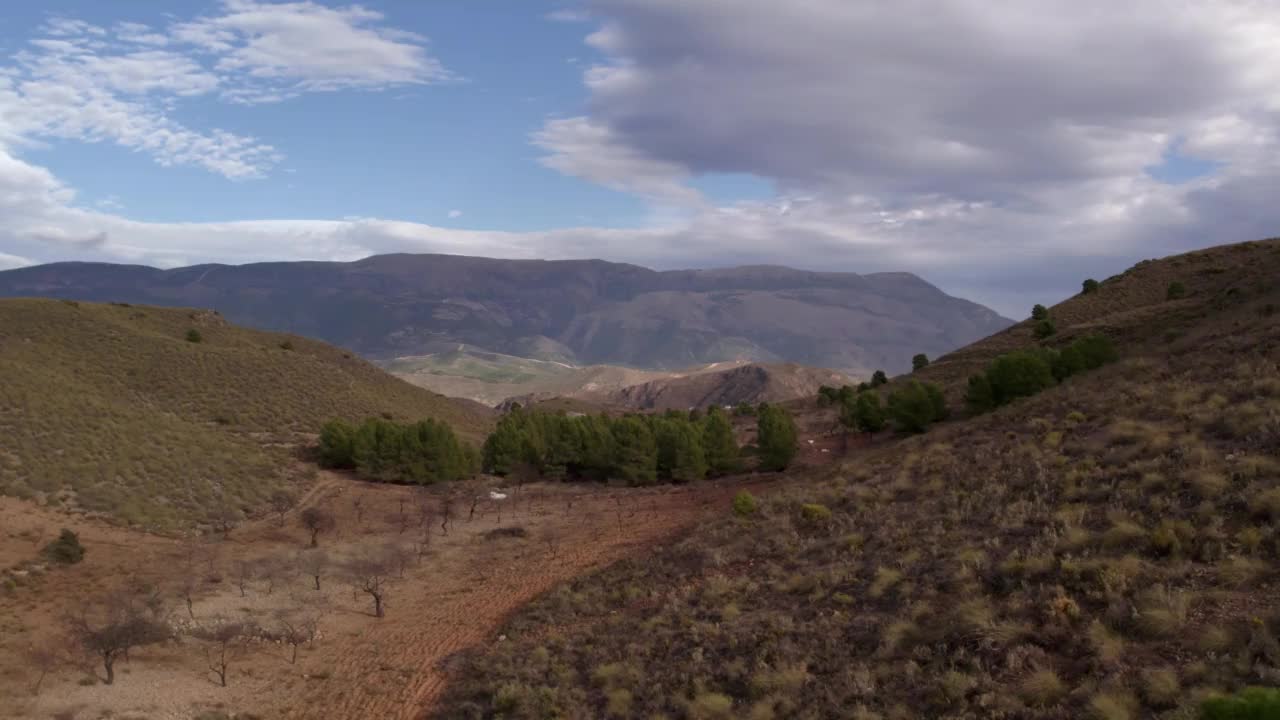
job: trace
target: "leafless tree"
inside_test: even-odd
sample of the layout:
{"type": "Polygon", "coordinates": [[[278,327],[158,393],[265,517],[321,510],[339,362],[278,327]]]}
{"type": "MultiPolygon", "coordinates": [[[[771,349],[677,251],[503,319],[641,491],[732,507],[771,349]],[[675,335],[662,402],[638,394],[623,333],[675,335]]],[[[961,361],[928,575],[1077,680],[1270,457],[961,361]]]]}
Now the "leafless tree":
{"type": "Polygon", "coordinates": [[[38,645],[31,645],[23,653],[25,665],[37,673],[36,680],[31,689],[31,695],[39,695],[41,688],[46,677],[60,666],[69,663],[65,651],[65,638],[46,638],[38,645]]]}
{"type": "Polygon", "coordinates": [[[226,688],[229,668],[231,661],[244,650],[245,643],[255,630],[251,623],[223,621],[209,628],[196,631],[193,636],[211,643],[204,648],[208,671],[216,676],[220,685],[226,688]]]}
{"type": "Polygon", "coordinates": [[[105,674],[104,682],[109,685],[114,682],[114,666],[117,659],[125,657],[130,649],[160,642],[170,637],[170,631],[140,599],[127,592],[120,592],[87,603],[65,620],[71,637],[87,653],[101,661],[105,674]]]}
{"type": "Polygon", "coordinates": [[[347,564],[346,573],[352,585],[354,592],[368,594],[374,604],[374,617],[384,618],[388,587],[392,579],[394,563],[388,561],[384,554],[374,550],[367,550],[358,557],[347,564]]]}
{"type": "Polygon", "coordinates": [[[284,526],[287,512],[294,506],[295,498],[287,491],[282,489],[274,492],[269,500],[273,511],[277,513],[278,521],[278,526],[284,526]]]}
{"type": "Polygon", "coordinates": [[[336,526],[336,522],[332,514],[318,507],[307,507],[299,516],[300,523],[310,534],[310,547],[314,548],[318,546],[318,536],[324,532],[331,532],[336,526]]]}
{"type": "Polygon", "coordinates": [[[413,542],[413,549],[420,562],[429,553],[431,542],[432,530],[431,532],[432,525],[423,526],[420,536],[413,542]]]}
{"type": "Polygon", "coordinates": [[[282,611],[277,614],[275,637],[291,648],[290,664],[296,664],[298,650],[301,645],[314,642],[318,634],[320,618],[319,612],[312,610],[302,611],[282,611]]]}
{"type": "Polygon", "coordinates": [[[298,554],[297,563],[300,572],[313,579],[315,591],[321,590],[321,579],[328,573],[330,562],[326,553],[319,549],[309,549],[298,554]]]}
{"type": "Polygon", "coordinates": [[[413,559],[414,555],[411,549],[397,542],[388,542],[382,547],[381,556],[389,568],[394,569],[398,578],[403,578],[406,570],[413,559]]]}
{"type": "Polygon", "coordinates": [[[553,561],[558,557],[564,537],[562,531],[554,527],[549,527],[542,533],[542,541],[547,546],[548,554],[553,561]]]}
{"type": "Polygon", "coordinates": [[[364,497],[357,493],[352,500],[353,509],[356,515],[356,522],[358,525],[363,523],[364,503],[364,497]]]}
{"type": "Polygon", "coordinates": [[[193,572],[188,568],[183,568],[177,587],[177,594],[184,602],[190,619],[194,620],[194,613],[193,606],[195,597],[199,590],[200,584],[200,576],[197,572],[193,572]]]}
{"type": "Polygon", "coordinates": [[[442,535],[447,535],[449,526],[451,523],[454,511],[454,498],[447,496],[440,499],[440,515],[442,519],[441,525],[442,535]]]}
{"type": "Polygon", "coordinates": [[[213,518],[213,524],[222,534],[224,540],[229,539],[230,534],[239,524],[243,516],[235,509],[228,506],[220,509],[216,512],[213,518]]]}
{"type": "Polygon", "coordinates": [[[240,592],[241,598],[246,597],[246,590],[248,585],[256,576],[256,568],[253,562],[245,559],[241,559],[235,562],[234,571],[234,581],[240,592]]]}
{"type": "Polygon", "coordinates": [[[282,558],[274,556],[268,556],[259,558],[253,562],[253,575],[265,583],[265,594],[270,595],[274,592],[277,583],[290,575],[288,566],[286,562],[282,562],[282,558]]]}

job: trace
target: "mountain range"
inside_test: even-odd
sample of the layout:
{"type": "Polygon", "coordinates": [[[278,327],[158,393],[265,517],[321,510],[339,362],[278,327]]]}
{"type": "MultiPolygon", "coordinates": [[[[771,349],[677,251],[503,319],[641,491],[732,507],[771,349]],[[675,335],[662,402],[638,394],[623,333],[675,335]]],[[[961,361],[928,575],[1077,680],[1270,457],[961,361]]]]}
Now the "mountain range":
{"type": "Polygon", "coordinates": [[[397,254],[376,256],[354,262],[277,262],[234,266],[211,264],[171,269],[100,263],[56,263],[0,272],[0,296],[33,296],[212,308],[231,321],[260,329],[298,333],[340,345],[379,362],[446,351],[462,344],[492,352],[579,365],[602,364],[668,370],[721,361],[795,362],[864,376],[878,367],[893,372],[906,370],[914,353],[938,355],[998,331],[1012,323],[986,307],[950,295],[910,273],[825,273],[770,266],[660,272],[633,265],[593,260],[508,260],[458,256],[397,254]]]}

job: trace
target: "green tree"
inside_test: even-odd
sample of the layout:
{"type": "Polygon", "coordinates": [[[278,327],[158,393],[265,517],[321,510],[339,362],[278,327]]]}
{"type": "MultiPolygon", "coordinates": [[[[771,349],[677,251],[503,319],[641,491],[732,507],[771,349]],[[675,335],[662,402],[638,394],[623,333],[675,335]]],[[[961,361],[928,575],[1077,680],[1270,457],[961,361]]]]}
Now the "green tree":
{"type": "Polygon", "coordinates": [[[796,426],[790,414],[783,408],[776,406],[766,406],[758,417],[757,434],[757,444],[759,449],[760,469],[768,471],[780,471],[786,469],[794,458],[798,450],[796,426]]]}
{"type": "Polygon", "coordinates": [[[326,423],[322,427],[319,438],[319,444],[320,464],[326,467],[344,469],[354,468],[353,448],[354,428],[348,423],[340,419],[334,419],[326,423]]]}
{"type": "Polygon", "coordinates": [[[1047,308],[1040,304],[1033,305],[1031,316],[1032,319],[1037,321],[1047,319],[1049,316],[1049,312],[1047,308]]]}
{"type": "Polygon", "coordinates": [[[852,403],[847,403],[843,408],[841,419],[842,425],[866,433],[875,433],[881,431],[885,427],[886,421],[884,410],[879,393],[867,391],[859,394],[852,403]]]}
{"type": "Polygon", "coordinates": [[[613,475],[624,480],[633,485],[652,484],[656,479],[657,449],[653,434],[647,424],[638,417],[628,416],[613,422],[612,432],[616,448],[612,470],[613,475]]]}
{"type": "Polygon", "coordinates": [[[966,406],[971,414],[981,414],[992,410],[996,407],[996,403],[993,390],[987,374],[983,373],[969,377],[965,398],[966,406]]]}
{"type": "Polygon", "coordinates": [[[929,360],[926,354],[920,353],[913,356],[912,361],[913,372],[921,370],[929,365],[929,360]]]}
{"type": "Polygon", "coordinates": [[[995,406],[1003,405],[1017,398],[1030,396],[1054,385],[1054,379],[1050,365],[1041,354],[1028,351],[1020,351],[999,356],[987,370],[987,380],[989,381],[995,406]]]}
{"type": "Polygon", "coordinates": [[[85,554],[85,549],[80,542],[77,533],[69,529],[63,528],[56,539],[47,544],[43,549],[42,554],[50,561],[61,564],[75,564],[80,562],[85,554]]]}
{"type": "Polygon", "coordinates": [[[870,383],[870,387],[875,388],[888,383],[887,375],[881,370],[876,370],[873,374],[870,383]]]}
{"type": "Polygon", "coordinates": [[[723,411],[717,407],[712,407],[708,412],[702,424],[703,444],[710,474],[717,476],[735,473],[741,470],[740,449],[736,442],[731,423],[723,411]]]}
{"type": "Polygon", "coordinates": [[[1038,339],[1044,339],[1053,335],[1056,333],[1056,327],[1051,319],[1045,318],[1035,323],[1033,330],[1034,336],[1038,339]]]}
{"type": "Polygon", "coordinates": [[[890,394],[888,405],[889,414],[892,418],[896,429],[901,432],[918,433],[926,431],[933,422],[944,418],[946,410],[941,391],[935,386],[923,384],[918,381],[912,381],[905,386],[899,388],[890,394]]]}
{"type": "Polygon", "coordinates": [[[656,463],[658,476],[664,479],[682,482],[691,482],[705,478],[708,468],[702,444],[701,434],[691,422],[684,418],[680,420],[666,419],[659,423],[655,436],[657,451],[656,463]]]}
{"type": "Polygon", "coordinates": [[[1082,294],[1090,294],[1096,292],[1100,286],[1097,280],[1091,278],[1083,281],[1082,286],[1082,294]]]}
{"type": "Polygon", "coordinates": [[[200,343],[203,341],[203,337],[199,330],[193,328],[188,330],[185,336],[186,341],[193,343],[200,343]]]}

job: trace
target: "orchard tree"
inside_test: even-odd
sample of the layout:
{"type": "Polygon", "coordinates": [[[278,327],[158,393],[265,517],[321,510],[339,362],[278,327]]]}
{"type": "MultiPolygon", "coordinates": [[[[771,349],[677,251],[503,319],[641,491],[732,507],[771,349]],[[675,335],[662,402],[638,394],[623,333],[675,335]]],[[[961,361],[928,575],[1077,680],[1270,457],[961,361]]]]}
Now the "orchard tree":
{"type": "Polygon", "coordinates": [[[330,532],[336,527],[336,522],[332,514],[320,508],[312,506],[305,509],[299,516],[299,522],[310,534],[309,546],[313,548],[318,547],[318,538],[321,533],[330,532]]]}

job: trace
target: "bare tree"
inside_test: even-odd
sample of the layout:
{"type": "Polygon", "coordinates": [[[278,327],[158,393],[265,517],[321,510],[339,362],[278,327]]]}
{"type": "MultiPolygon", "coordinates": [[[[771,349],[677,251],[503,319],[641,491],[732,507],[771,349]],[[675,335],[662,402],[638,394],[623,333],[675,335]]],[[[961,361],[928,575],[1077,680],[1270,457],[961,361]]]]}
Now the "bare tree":
{"type": "Polygon", "coordinates": [[[282,558],[275,556],[260,557],[253,562],[253,575],[265,583],[265,594],[270,595],[274,592],[276,583],[289,576],[287,562],[282,562],[282,558]]]}
{"type": "Polygon", "coordinates": [[[364,501],[364,497],[357,493],[352,500],[353,509],[356,515],[356,522],[358,525],[363,523],[364,501]]]}
{"type": "Polygon", "coordinates": [[[278,526],[284,526],[287,512],[293,507],[295,500],[292,494],[285,490],[281,489],[276,491],[271,495],[270,502],[273,511],[277,513],[278,521],[278,526]]]}
{"type": "Polygon", "coordinates": [[[414,555],[411,549],[397,542],[388,542],[382,548],[381,555],[388,567],[394,569],[398,578],[403,578],[406,570],[413,559],[414,555]]]}
{"type": "Polygon", "coordinates": [[[442,519],[441,527],[443,535],[447,535],[449,526],[453,517],[454,509],[454,501],[452,497],[447,496],[440,499],[440,515],[442,519]]]}
{"type": "Polygon", "coordinates": [[[205,647],[205,654],[208,670],[216,676],[220,685],[226,688],[230,662],[243,651],[246,639],[256,630],[251,624],[243,622],[227,622],[223,621],[210,628],[196,631],[192,634],[199,639],[207,641],[211,644],[205,647]]]}
{"type": "Polygon", "coordinates": [[[299,515],[299,520],[302,525],[310,534],[310,547],[314,548],[318,546],[318,536],[323,532],[331,532],[336,526],[336,521],[330,513],[318,507],[308,507],[299,515]]]}
{"type": "Polygon", "coordinates": [[[46,638],[41,644],[29,646],[23,653],[25,665],[37,673],[36,680],[31,689],[31,695],[39,695],[43,683],[47,676],[60,666],[67,663],[68,659],[65,655],[65,638],[46,638]]]}
{"type": "Polygon", "coordinates": [[[114,682],[114,663],[121,657],[125,657],[131,648],[157,643],[169,638],[171,634],[165,624],[159,621],[140,599],[126,592],[120,592],[88,603],[65,620],[71,636],[84,651],[100,660],[105,672],[104,682],[109,685],[114,682]]]}
{"type": "Polygon", "coordinates": [[[222,534],[224,540],[229,539],[230,534],[239,524],[242,518],[241,513],[232,507],[228,506],[222,508],[217,511],[212,519],[214,525],[222,534]]]}
{"type": "Polygon", "coordinates": [[[313,579],[315,591],[321,590],[321,579],[328,573],[330,562],[326,553],[319,549],[309,549],[298,554],[297,561],[297,566],[300,572],[313,579]]]}
{"type": "Polygon", "coordinates": [[[548,554],[553,561],[558,557],[564,537],[562,531],[555,527],[549,527],[542,533],[542,541],[547,546],[548,554]]]}
{"type": "Polygon", "coordinates": [[[432,525],[427,525],[422,528],[422,532],[417,539],[413,541],[413,549],[420,562],[429,553],[432,533],[431,529],[432,525]]]}
{"type": "Polygon", "coordinates": [[[346,571],[354,592],[368,594],[374,604],[374,616],[378,618],[384,617],[388,586],[392,579],[394,563],[388,561],[384,553],[367,550],[360,556],[347,564],[346,571]]]}
{"type": "Polygon", "coordinates": [[[241,559],[235,563],[234,581],[240,592],[241,598],[246,597],[246,590],[248,585],[256,576],[256,567],[252,561],[241,559]]]}
{"type": "Polygon", "coordinates": [[[184,602],[190,619],[194,620],[194,612],[193,608],[194,600],[200,586],[200,576],[197,570],[194,572],[189,568],[184,567],[177,588],[177,594],[184,602]]]}
{"type": "Polygon", "coordinates": [[[313,643],[317,637],[320,619],[320,613],[311,609],[303,611],[282,611],[277,614],[275,637],[291,648],[290,664],[296,664],[298,650],[301,645],[313,643]]]}

